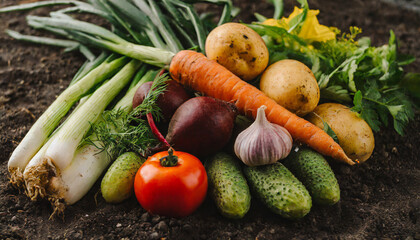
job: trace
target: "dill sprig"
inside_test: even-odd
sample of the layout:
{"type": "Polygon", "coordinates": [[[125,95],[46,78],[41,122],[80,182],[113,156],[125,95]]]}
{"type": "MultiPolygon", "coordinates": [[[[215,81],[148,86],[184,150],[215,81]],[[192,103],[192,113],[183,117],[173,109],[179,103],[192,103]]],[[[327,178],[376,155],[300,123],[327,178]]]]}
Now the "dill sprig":
{"type": "Polygon", "coordinates": [[[166,89],[168,78],[167,74],[162,74],[164,75],[157,76],[152,85],[151,89],[141,104],[131,111],[127,111],[124,109],[113,109],[104,112],[100,121],[92,125],[92,129],[94,138],[85,139],[86,143],[93,145],[102,151],[106,151],[110,155],[111,159],[114,159],[125,152],[133,151],[142,155],[147,155],[150,149],[159,144],[159,142],[153,134],[146,120],[141,117],[145,116],[149,113],[153,114],[154,119],[160,119],[162,116],[161,111],[157,104],[157,99],[166,89]]]}

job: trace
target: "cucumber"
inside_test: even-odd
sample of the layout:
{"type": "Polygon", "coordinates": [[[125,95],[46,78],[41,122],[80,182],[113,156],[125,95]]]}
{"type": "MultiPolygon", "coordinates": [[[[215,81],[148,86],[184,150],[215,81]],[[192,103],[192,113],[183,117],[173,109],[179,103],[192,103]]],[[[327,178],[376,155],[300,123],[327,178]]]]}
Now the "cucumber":
{"type": "Polygon", "coordinates": [[[113,163],[107,171],[104,176],[101,183],[101,191],[102,195],[106,202],[111,203],[119,203],[130,197],[133,193],[133,188],[135,175],[139,168],[146,161],[135,153],[131,152],[127,152],[119,156],[113,163]]]}
{"type": "Polygon", "coordinates": [[[279,162],[272,164],[253,167],[245,166],[244,168],[244,172],[252,191],[270,210],[279,215],[286,218],[293,219],[302,218],[310,211],[312,204],[311,196],[305,187],[284,165],[279,162]]]}
{"type": "Polygon", "coordinates": [[[332,205],[336,203],[340,200],[340,188],[334,173],[325,159],[322,155],[308,148],[304,148],[292,153],[285,159],[285,165],[306,187],[310,193],[314,202],[321,205],[332,205]]]}
{"type": "Polygon", "coordinates": [[[219,211],[222,215],[228,218],[238,219],[243,217],[248,211],[250,207],[251,199],[250,191],[245,178],[242,172],[240,164],[238,160],[227,154],[221,152],[210,158],[206,163],[209,186],[209,192],[219,211]]]}

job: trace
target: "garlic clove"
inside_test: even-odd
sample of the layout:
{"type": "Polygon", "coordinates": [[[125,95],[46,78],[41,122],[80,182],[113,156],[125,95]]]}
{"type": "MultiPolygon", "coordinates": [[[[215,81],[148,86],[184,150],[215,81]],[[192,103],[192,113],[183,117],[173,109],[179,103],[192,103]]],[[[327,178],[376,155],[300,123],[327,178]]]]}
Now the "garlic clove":
{"type": "Polygon", "coordinates": [[[234,147],[234,151],[237,157],[243,161],[247,166],[256,166],[275,163],[275,162],[288,156],[292,148],[293,141],[289,132],[284,128],[276,124],[273,124],[268,121],[265,115],[266,106],[262,105],[257,111],[257,115],[255,121],[246,129],[239,134],[235,141],[234,147]]]}

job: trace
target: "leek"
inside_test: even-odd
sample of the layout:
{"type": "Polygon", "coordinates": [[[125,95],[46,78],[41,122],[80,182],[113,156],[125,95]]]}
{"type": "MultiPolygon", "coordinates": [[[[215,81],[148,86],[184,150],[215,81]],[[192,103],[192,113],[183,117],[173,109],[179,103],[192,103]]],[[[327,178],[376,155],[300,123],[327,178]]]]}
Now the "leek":
{"type": "Polygon", "coordinates": [[[83,77],[63,91],[60,95],[39,118],[28,132],[21,142],[13,152],[8,162],[8,166],[12,182],[18,184],[21,182],[21,174],[30,160],[43,145],[62,119],[68,112],[75,102],[79,100],[91,90],[94,86],[103,81],[122,66],[128,59],[124,57],[114,59],[114,57],[110,57],[97,67],[89,72],[83,77]]]}
{"type": "MultiPolygon", "coordinates": [[[[45,158],[46,149],[50,148],[51,141],[54,141],[54,135],[44,146],[30,162],[24,172],[26,188],[26,193],[33,201],[41,198],[48,199],[54,207],[54,214],[63,212],[66,205],[71,205],[78,201],[86,194],[110,163],[113,158],[106,152],[96,147],[95,144],[101,144],[93,133],[89,138],[94,144],[94,145],[84,144],[75,151],[70,164],[66,167],[62,169],[56,168],[53,161],[49,158],[45,158]]],[[[153,79],[154,71],[149,71],[134,85],[129,89],[122,99],[112,108],[127,113],[132,111],[132,100],[137,88],[145,82],[153,79]]],[[[79,105],[58,131],[66,131],[67,123],[73,118],[78,118],[78,115],[85,112],[87,108],[82,107],[90,103],[88,100],[79,107],[79,105]]],[[[133,75],[133,69],[127,71],[127,67],[119,72],[129,75],[133,75]]],[[[100,87],[96,92],[103,94],[100,87]]],[[[144,71],[140,70],[138,75],[143,75],[144,71]]],[[[91,99],[95,98],[95,93],[88,98],[91,99]]],[[[121,80],[121,78],[116,78],[118,74],[113,78],[121,80]]]]}
{"type": "MultiPolygon", "coordinates": [[[[114,98],[130,81],[137,70],[142,63],[136,60],[132,60],[127,64],[113,77],[96,90],[82,106],[68,118],[60,129],[52,136],[51,141],[44,154],[41,160],[38,160],[38,164],[25,168],[24,177],[27,188],[31,188],[30,183],[37,183],[39,179],[47,178],[52,172],[55,175],[59,174],[62,170],[67,168],[72,162],[75,153],[83,137],[90,128],[90,124],[96,121],[107,106],[114,98]]],[[[36,186],[36,188],[40,188],[44,186],[36,186]]]]}

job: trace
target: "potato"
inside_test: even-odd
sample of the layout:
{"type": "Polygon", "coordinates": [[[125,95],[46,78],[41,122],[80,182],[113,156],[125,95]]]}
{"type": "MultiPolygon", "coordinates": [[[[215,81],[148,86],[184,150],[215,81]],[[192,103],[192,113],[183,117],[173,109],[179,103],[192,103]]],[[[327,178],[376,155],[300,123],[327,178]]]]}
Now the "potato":
{"type": "Polygon", "coordinates": [[[354,112],[353,112],[347,107],[343,105],[335,103],[324,103],[316,107],[313,112],[307,115],[307,120],[319,127],[323,129],[323,120],[327,123],[336,134],[340,145],[349,158],[363,162],[367,160],[371,155],[374,149],[374,135],[369,125],[354,112]]]}
{"type": "Polygon", "coordinates": [[[209,59],[214,60],[225,67],[243,80],[248,81],[253,79],[263,72],[267,65],[268,64],[269,56],[268,50],[262,38],[252,29],[242,24],[236,23],[227,23],[213,29],[207,37],[205,47],[206,54],[209,59]]]}
{"type": "Polygon", "coordinates": [[[281,60],[269,66],[264,72],[261,77],[260,86],[261,91],[269,97],[276,101],[280,105],[292,112],[300,116],[303,116],[312,111],[318,104],[320,97],[320,90],[316,78],[310,69],[304,64],[296,60],[284,59],[286,60],[281,60]]]}

